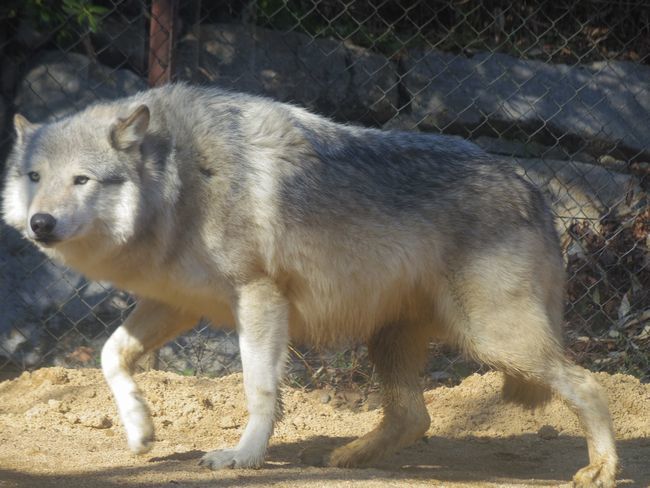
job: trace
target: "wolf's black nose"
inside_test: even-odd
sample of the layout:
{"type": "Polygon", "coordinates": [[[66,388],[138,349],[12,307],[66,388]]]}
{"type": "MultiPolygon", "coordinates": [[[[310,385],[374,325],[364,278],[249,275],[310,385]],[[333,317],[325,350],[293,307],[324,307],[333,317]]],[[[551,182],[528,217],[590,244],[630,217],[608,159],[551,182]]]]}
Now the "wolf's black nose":
{"type": "Polygon", "coordinates": [[[51,214],[43,213],[37,213],[32,216],[30,220],[30,226],[37,238],[45,238],[50,236],[56,224],[56,220],[51,214]]]}

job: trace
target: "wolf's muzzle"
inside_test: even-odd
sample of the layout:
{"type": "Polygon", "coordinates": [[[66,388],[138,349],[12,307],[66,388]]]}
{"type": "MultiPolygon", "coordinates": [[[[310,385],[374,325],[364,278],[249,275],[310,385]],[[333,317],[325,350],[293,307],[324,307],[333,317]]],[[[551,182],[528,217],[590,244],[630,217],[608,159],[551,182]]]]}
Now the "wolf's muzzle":
{"type": "Polygon", "coordinates": [[[37,240],[42,240],[46,241],[52,239],[52,233],[56,225],[57,221],[51,214],[43,213],[35,213],[30,220],[30,226],[37,240]]]}

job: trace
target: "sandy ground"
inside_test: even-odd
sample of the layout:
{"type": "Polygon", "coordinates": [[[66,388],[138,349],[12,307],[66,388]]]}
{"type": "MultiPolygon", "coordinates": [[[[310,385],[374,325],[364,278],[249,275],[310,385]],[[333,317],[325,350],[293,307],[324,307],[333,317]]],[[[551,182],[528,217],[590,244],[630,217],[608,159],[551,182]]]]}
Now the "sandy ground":
{"type": "MultiPolygon", "coordinates": [[[[128,451],[111,396],[98,370],[71,370],[49,367],[0,384],[0,487],[89,487],[150,486],[180,487],[335,486],[384,487],[395,486],[505,486],[567,486],[572,474],[587,462],[586,446],[573,414],[557,400],[536,414],[499,401],[500,375],[473,375],[454,388],[441,387],[425,393],[432,423],[425,439],[369,469],[350,470],[308,467],[299,463],[300,450],[324,444],[335,446],[369,430],[380,417],[373,400],[352,409],[357,401],[345,402],[326,392],[285,391],[286,414],[277,427],[264,468],[257,470],[232,470],[212,472],[197,465],[199,458],[207,450],[234,445],[242,431],[246,417],[240,374],[218,379],[185,377],[163,372],[140,373],[138,381],[151,403],[158,441],[151,453],[136,457],[128,451]]],[[[650,486],[650,386],[628,376],[599,374],[598,378],[609,392],[622,462],[619,486],[650,486]]]]}

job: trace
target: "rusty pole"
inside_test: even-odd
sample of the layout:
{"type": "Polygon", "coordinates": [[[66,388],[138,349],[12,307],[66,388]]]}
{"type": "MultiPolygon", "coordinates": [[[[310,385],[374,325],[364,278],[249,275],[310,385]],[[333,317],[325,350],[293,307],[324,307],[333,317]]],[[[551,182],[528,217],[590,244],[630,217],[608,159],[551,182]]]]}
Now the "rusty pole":
{"type": "MultiPolygon", "coordinates": [[[[176,35],[178,0],[152,0],[150,26],[148,72],[148,83],[150,87],[160,86],[173,80],[174,69],[174,51],[176,35]]],[[[139,362],[140,366],[146,370],[152,370],[159,369],[159,354],[157,350],[144,355],[139,362]]]]}
{"type": "Polygon", "coordinates": [[[150,26],[149,51],[148,74],[148,83],[150,87],[158,86],[172,81],[174,70],[174,51],[176,32],[178,5],[178,0],[152,0],[150,26]]]}

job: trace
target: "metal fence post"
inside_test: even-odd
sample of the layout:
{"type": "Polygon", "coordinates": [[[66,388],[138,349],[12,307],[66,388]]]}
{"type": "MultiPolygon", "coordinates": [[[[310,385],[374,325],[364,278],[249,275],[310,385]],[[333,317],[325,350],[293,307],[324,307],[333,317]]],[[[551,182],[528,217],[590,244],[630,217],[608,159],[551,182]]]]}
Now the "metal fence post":
{"type": "MultiPolygon", "coordinates": [[[[174,55],[178,9],[178,0],[153,0],[151,7],[148,72],[148,83],[150,87],[159,86],[172,81],[174,70],[174,55]]],[[[157,350],[145,355],[140,362],[141,366],[146,370],[159,369],[159,354],[157,350]]]]}
{"type": "Polygon", "coordinates": [[[174,48],[175,44],[178,6],[178,0],[153,0],[151,7],[148,74],[148,80],[149,86],[158,86],[172,81],[174,70],[174,48]]]}

